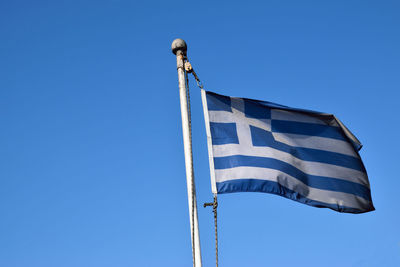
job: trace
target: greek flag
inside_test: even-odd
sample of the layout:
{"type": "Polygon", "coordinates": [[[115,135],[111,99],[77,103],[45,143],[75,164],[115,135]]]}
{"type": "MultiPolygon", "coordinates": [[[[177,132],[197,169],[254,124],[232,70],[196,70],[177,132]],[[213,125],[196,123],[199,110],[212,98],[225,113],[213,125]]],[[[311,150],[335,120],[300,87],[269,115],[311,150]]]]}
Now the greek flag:
{"type": "Polygon", "coordinates": [[[254,192],[262,192],[275,194],[309,205],[322,208],[329,208],[339,212],[356,213],[362,213],[374,210],[367,174],[358,152],[362,146],[358,140],[334,115],[289,107],[264,101],[224,96],[211,92],[202,90],[202,97],[208,144],[212,189],[213,193],[254,192]]]}

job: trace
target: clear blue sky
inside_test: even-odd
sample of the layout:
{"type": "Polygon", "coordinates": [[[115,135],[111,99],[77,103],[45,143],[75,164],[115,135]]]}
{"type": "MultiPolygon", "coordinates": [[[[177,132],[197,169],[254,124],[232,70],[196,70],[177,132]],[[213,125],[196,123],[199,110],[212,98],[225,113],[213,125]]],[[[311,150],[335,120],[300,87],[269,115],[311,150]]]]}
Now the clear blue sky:
{"type": "MultiPolygon", "coordinates": [[[[2,1],[0,5],[0,267],[60,267],[191,266],[192,258],[175,56],[169,51],[172,40],[179,37],[186,40],[189,47],[188,56],[207,89],[223,94],[265,100],[295,107],[317,110],[336,114],[364,144],[361,154],[369,174],[376,211],[361,215],[342,214],[326,209],[318,209],[273,195],[257,193],[226,194],[219,197],[220,266],[400,266],[400,214],[398,161],[400,63],[400,5],[398,1],[114,1],[2,1]]],[[[211,211],[200,206],[212,199],[204,123],[199,90],[191,81],[194,159],[204,266],[214,266],[213,218],[211,211]]]]}

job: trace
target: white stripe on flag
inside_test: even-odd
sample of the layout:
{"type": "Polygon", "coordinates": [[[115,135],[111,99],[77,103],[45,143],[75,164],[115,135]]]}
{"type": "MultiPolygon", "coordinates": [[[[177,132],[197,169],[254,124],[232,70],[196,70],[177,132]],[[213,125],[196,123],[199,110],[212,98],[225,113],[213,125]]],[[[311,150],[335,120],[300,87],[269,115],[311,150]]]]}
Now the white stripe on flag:
{"type": "Polygon", "coordinates": [[[352,145],[345,141],[330,138],[314,136],[293,134],[285,133],[281,133],[271,132],[275,140],[286,144],[291,146],[298,147],[310,148],[339,153],[352,156],[354,157],[358,157],[352,145]]]}
{"type": "Polygon", "coordinates": [[[209,118],[210,122],[225,123],[233,123],[231,122],[239,123],[247,125],[251,125],[265,130],[267,131],[271,131],[271,120],[263,119],[258,119],[248,118],[243,115],[239,116],[240,113],[236,112],[235,113],[226,111],[208,111],[209,115],[209,118]]]}
{"type": "Polygon", "coordinates": [[[363,209],[367,208],[371,205],[370,202],[358,196],[351,194],[319,189],[310,187],[290,175],[274,169],[251,167],[237,167],[232,169],[215,170],[217,182],[242,179],[249,179],[249,177],[256,179],[265,180],[276,182],[287,188],[296,192],[309,199],[321,202],[360,209],[360,207],[363,209]]]}
{"type": "Polygon", "coordinates": [[[223,145],[213,145],[213,153],[214,157],[222,157],[238,155],[273,158],[287,163],[310,175],[322,176],[341,179],[361,184],[369,188],[368,180],[365,173],[352,169],[340,166],[324,163],[307,161],[299,159],[288,153],[268,147],[250,147],[242,146],[239,144],[227,144],[223,145]]]}
{"type": "Polygon", "coordinates": [[[209,113],[207,107],[207,99],[205,90],[201,89],[201,93],[203,109],[205,121],[206,130],[209,159],[210,172],[212,193],[217,194],[217,191],[215,178],[214,163],[214,159],[212,147],[212,140],[210,128],[209,113]]]}

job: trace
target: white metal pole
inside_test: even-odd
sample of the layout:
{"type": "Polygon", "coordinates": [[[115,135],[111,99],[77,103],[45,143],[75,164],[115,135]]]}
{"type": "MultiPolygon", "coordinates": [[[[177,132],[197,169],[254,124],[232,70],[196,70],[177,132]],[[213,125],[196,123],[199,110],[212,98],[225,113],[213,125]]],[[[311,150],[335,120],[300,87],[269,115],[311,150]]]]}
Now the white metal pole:
{"type": "Polygon", "coordinates": [[[188,102],[187,98],[185,77],[184,68],[184,57],[186,54],[187,46],[184,40],[180,39],[175,39],[172,44],[172,52],[176,55],[177,61],[177,67],[179,84],[179,88],[181,111],[182,124],[184,148],[186,172],[188,197],[190,221],[193,256],[193,266],[198,267],[202,267],[199,233],[198,220],[196,196],[193,167],[192,145],[191,140],[191,126],[189,122],[188,102]]]}

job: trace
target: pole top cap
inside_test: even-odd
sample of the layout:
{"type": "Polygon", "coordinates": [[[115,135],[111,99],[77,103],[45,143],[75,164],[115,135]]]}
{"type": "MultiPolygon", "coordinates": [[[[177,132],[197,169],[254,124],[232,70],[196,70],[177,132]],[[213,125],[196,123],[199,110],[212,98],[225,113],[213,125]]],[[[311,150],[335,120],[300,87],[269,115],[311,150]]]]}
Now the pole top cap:
{"type": "Polygon", "coordinates": [[[177,38],[172,43],[171,48],[172,52],[176,55],[180,50],[185,56],[186,54],[187,49],[187,45],[186,43],[183,39],[177,38]]]}

